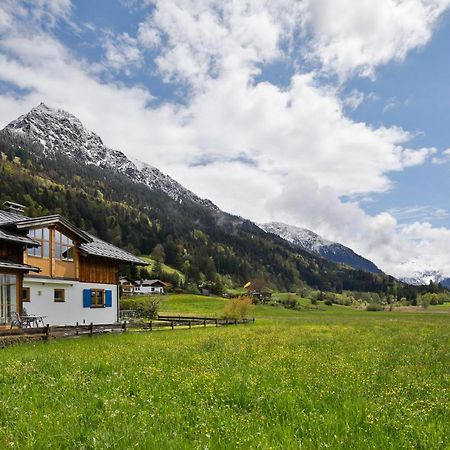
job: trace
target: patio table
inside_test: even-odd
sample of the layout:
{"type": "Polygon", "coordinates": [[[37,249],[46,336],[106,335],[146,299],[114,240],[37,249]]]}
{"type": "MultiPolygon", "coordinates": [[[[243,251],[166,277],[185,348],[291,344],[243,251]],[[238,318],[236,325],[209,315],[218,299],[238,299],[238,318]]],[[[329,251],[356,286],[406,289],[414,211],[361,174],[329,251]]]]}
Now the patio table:
{"type": "Polygon", "coordinates": [[[36,328],[39,324],[40,323],[43,327],[44,325],[44,320],[47,316],[28,315],[24,316],[21,316],[21,318],[24,323],[25,327],[31,327],[36,326],[36,328]]]}

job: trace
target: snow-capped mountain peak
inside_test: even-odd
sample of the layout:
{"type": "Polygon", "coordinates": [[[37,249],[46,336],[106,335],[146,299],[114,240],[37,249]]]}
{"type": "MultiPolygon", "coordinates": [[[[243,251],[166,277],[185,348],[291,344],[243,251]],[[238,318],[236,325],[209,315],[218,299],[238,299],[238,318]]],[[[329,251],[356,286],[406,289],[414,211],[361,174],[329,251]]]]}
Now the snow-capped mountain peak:
{"type": "Polygon", "coordinates": [[[317,254],[325,258],[338,263],[345,264],[356,269],[362,270],[374,273],[381,273],[380,269],[370,261],[357,254],[351,249],[343,245],[326,239],[322,237],[310,230],[278,222],[272,222],[258,225],[265,231],[277,235],[294,245],[301,248],[317,254]]]}
{"type": "Polygon", "coordinates": [[[208,200],[202,199],[170,177],[151,165],[138,161],[133,161],[120,151],[111,149],[105,146],[101,138],[95,133],[86,129],[78,118],[68,112],[51,108],[42,103],[9,124],[5,127],[11,132],[24,134],[33,140],[40,143],[43,147],[44,156],[51,158],[57,155],[62,154],[81,163],[88,165],[93,165],[116,172],[124,174],[134,182],[144,184],[153,190],[160,190],[178,202],[189,200],[207,207],[213,210],[218,210],[217,206],[208,200]]]}
{"type": "Polygon", "coordinates": [[[405,275],[400,276],[400,280],[406,283],[414,285],[429,285],[430,282],[437,283],[441,283],[450,288],[450,274],[436,269],[426,262],[412,258],[410,260],[403,262],[400,266],[400,271],[405,275]]]}
{"type": "Polygon", "coordinates": [[[259,225],[264,231],[279,235],[279,236],[295,245],[297,245],[312,252],[318,253],[323,246],[327,246],[333,244],[333,242],[326,239],[313,232],[311,230],[294,226],[285,224],[280,222],[270,222],[272,223],[261,224],[259,225]]]}

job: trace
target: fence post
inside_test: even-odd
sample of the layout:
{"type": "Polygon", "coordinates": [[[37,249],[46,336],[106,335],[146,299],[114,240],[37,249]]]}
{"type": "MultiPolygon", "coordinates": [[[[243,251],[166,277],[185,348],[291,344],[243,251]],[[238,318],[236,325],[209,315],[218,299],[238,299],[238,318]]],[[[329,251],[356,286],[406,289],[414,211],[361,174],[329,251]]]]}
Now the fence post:
{"type": "Polygon", "coordinates": [[[191,321],[188,322],[189,325],[189,329],[191,329],[191,321]]]}
{"type": "Polygon", "coordinates": [[[206,327],[206,319],[204,319],[204,327],[206,327]]]}
{"type": "Polygon", "coordinates": [[[76,322],[75,335],[77,336],[79,335],[79,331],[78,328],[79,324],[80,323],[76,322]]]}
{"type": "Polygon", "coordinates": [[[228,323],[228,319],[226,319],[226,322],[225,324],[227,327],[228,323]]]}
{"type": "Polygon", "coordinates": [[[49,324],[48,323],[45,327],[45,340],[49,340],[50,328],[49,324]]]}
{"type": "Polygon", "coordinates": [[[237,325],[237,319],[234,319],[234,324],[237,325]]]}
{"type": "Polygon", "coordinates": [[[89,326],[90,336],[94,335],[93,334],[94,328],[92,321],[89,326]]]}
{"type": "Polygon", "coordinates": [[[218,320],[216,317],[215,322],[216,327],[218,327],[218,320]]]}
{"type": "Polygon", "coordinates": [[[124,321],[122,327],[123,331],[126,332],[127,330],[127,323],[128,322],[124,321]]]}
{"type": "Polygon", "coordinates": [[[152,330],[152,321],[149,322],[149,328],[151,332],[152,330]]]}
{"type": "Polygon", "coordinates": [[[253,323],[255,323],[255,318],[253,316],[253,323]]]}
{"type": "Polygon", "coordinates": [[[171,327],[173,331],[174,329],[174,321],[171,321],[171,327]]]}

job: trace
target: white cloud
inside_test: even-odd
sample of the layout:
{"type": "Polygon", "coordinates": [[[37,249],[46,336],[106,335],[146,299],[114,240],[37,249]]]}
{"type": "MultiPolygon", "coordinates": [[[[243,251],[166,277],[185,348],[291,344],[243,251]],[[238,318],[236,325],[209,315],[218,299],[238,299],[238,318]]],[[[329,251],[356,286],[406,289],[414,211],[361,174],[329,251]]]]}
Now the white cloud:
{"type": "MultiPolygon", "coordinates": [[[[30,32],[16,14],[8,10],[6,23],[9,29],[0,42],[0,79],[25,90],[25,95],[0,94],[0,126],[6,123],[42,101],[52,106],[66,109],[79,117],[88,127],[101,135],[106,144],[159,167],[199,194],[212,200],[225,209],[257,221],[281,220],[309,227],[330,238],[338,240],[371,258],[384,269],[395,274],[401,271],[399,264],[404,261],[422,257],[424,248],[434,244],[433,262],[446,268],[445,258],[434,234],[427,226],[412,228],[400,227],[393,214],[388,212],[373,216],[366,214],[356,202],[342,202],[341,196],[368,196],[375,192],[385,192],[392,188],[388,173],[421,164],[435,152],[433,148],[409,149],[410,133],[398,127],[374,127],[351,120],[345,114],[345,106],[356,107],[362,98],[355,90],[346,102],[340,98],[340,87],[318,85],[315,73],[296,73],[287,87],[281,88],[269,82],[256,82],[255,78],[268,62],[289,60],[295,50],[293,36],[304,23],[313,24],[316,10],[312,3],[283,0],[272,2],[259,0],[226,2],[175,0],[171,2],[158,1],[152,14],[139,25],[136,38],[130,34],[108,35],[105,43],[107,63],[117,71],[141,65],[145,49],[159,53],[155,61],[163,78],[185,82],[191,87],[184,104],[165,104],[151,107],[152,93],[143,87],[127,87],[119,83],[99,81],[97,69],[72,53],[43,28],[30,32]]],[[[369,69],[356,57],[351,70],[342,66],[340,57],[335,61],[320,60],[331,70],[346,73],[369,69]]],[[[376,15],[378,11],[378,1],[366,5],[376,15]]],[[[376,57],[371,70],[389,58],[376,57]]],[[[372,49],[372,36],[361,34],[367,38],[366,48],[372,49]]],[[[405,42],[402,48],[411,49],[418,45],[405,42]]],[[[425,28],[432,27],[427,18],[425,28]]],[[[389,59],[397,58],[394,51],[389,59]]]]}
{"type": "Polygon", "coordinates": [[[416,205],[414,206],[402,207],[389,209],[387,212],[394,216],[397,220],[410,222],[413,221],[422,221],[429,222],[435,219],[444,219],[449,216],[449,212],[443,208],[439,208],[423,205],[416,205]]]}
{"type": "Polygon", "coordinates": [[[111,33],[107,33],[103,40],[103,45],[105,53],[106,64],[108,68],[112,68],[117,71],[123,70],[128,76],[131,72],[131,70],[142,65],[143,60],[141,52],[138,46],[138,40],[132,37],[127,33],[122,33],[117,36],[113,36],[111,33]]]}
{"type": "Polygon", "coordinates": [[[432,159],[432,163],[435,164],[440,165],[445,164],[450,162],[450,149],[446,149],[437,156],[432,159]]]}
{"type": "Polygon", "coordinates": [[[304,23],[312,37],[309,56],[319,61],[324,72],[337,74],[342,80],[354,74],[373,78],[377,67],[392,61],[402,61],[410,51],[424,46],[430,39],[437,21],[450,5],[449,0],[340,0],[308,0],[303,17],[304,23]]]}
{"type": "Polygon", "coordinates": [[[159,32],[154,28],[152,26],[149,22],[141,22],[138,27],[138,32],[137,37],[140,44],[145,48],[149,49],[153,49],[157,47],[161,44],[161,38],[159,32]]]}
{"type": "Polygon", "coordinates": [[[357,109],[361,104],[364,100],[365,96],[364,93],[356,89],[353,89],[348,96],[344,98],[343,102],[346,107],[353,111],[357,109]]]}

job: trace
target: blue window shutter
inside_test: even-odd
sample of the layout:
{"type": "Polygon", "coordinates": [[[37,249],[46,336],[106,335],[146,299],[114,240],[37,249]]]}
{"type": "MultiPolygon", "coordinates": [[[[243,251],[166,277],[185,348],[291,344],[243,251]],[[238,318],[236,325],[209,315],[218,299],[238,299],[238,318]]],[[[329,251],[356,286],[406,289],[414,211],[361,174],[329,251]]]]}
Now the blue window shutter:
{"type": "Polygon", "coordinates": [[[84,289],[83,292],[83,308],[90,308],[91,306],[91,290],[89,289],[84,289]]]}
{"type": "Polygon", "coordinates": [[[106,290],[105,293],[105,307],[112,307],[112,291],[110,290],[106,290]]]}

